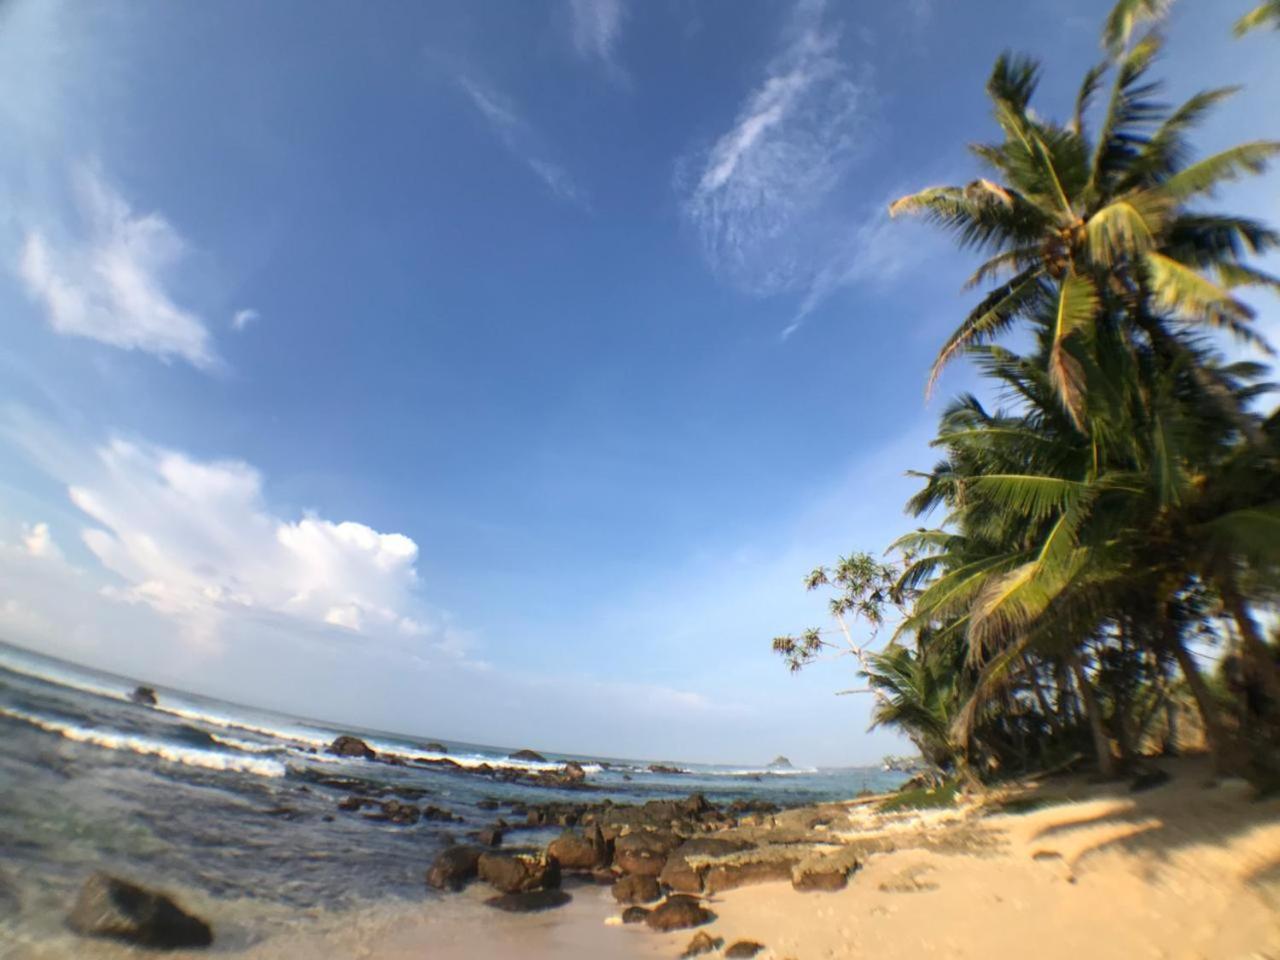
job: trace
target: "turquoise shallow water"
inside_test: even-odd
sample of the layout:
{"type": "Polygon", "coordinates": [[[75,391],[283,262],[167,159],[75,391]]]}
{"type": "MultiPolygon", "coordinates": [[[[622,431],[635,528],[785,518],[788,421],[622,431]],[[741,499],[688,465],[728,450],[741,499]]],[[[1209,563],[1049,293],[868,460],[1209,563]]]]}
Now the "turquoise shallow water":
{"type": "MultiPolygon", "coordinates": [[[[15,893],[19,908],[0,912],[0,941],[38,938],[59,926],[60,916],[89,872],[98,868],[192,892],[203,901],[270,904],[276,916],[303,916],[391,901],[433,903],[421,880],[426,863],[449,840],[495,821],[490,802],[634,802],[701,792],[714,803],[760,798],[786,805],[845,798],[864,790],[891,790],[904,776],[865,768],[798,770],[781,774],[750,767],[680,764],[681,775],[652,773],[647,761],[548,754],[549,766],[570,758],[582,762],[594,791],[570,791],[499,782],[474,774],[325,756],[322,748],[341,732],[362,736],[374,749],[413,760],[439,757],[424,740],[376,731],[332,727],[162,689],[156,709],[129,702],[134,682],[0,647],[0,882],[15,893]],[[336,809],[349,793],[396,791],[414,803],[449,809],[458,822],[422,821],[408,827],[376,822],[336,809]]],[[[462,765],[509,763],[507,747],[445,742],[449,757],[462,765]]],[[[517,840],[545,841],[543,831],[516,835],[517,840]]]]}

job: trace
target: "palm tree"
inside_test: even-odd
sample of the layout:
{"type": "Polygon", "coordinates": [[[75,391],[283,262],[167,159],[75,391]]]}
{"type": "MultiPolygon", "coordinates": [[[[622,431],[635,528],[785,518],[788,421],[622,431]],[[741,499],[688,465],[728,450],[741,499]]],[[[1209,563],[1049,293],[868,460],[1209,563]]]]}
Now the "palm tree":
{"type": "Polygon", "coordinates": [[[1265,2],[1239,20],[1235,26],[1235,35],[1241,36],[1256,29],[1271,25],[1280,30],[1280,0],[1267,0],[1265,2]]]}

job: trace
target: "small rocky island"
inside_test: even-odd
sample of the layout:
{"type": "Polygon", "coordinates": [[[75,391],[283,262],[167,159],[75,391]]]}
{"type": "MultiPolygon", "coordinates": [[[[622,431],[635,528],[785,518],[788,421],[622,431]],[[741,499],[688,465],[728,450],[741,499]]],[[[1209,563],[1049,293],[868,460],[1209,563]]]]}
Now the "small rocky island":
{"type": "Polygon", "coordinates": [[[793,765],[787,757],[779,755],[767,765],[767,769],[772,770],[787,770],[794,769],[793,765]]]}

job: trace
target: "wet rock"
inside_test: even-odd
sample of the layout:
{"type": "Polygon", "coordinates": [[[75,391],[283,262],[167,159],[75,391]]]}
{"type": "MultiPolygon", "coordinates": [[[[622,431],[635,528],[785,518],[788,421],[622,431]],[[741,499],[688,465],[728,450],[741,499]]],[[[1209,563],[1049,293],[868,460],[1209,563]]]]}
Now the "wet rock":
{"type": "Polygon", "coordinates": [[[422,819],[430,821],[447,822],[461,822],[462,818],[455,816],[451,811],[432,805],[423,808],[421,812],[422,819]]]}
{"type": "Polygon", "coordinates": [[[567,780],[571,782],[580,782],[584,780],[586,776],[585,771],[581,764],[574,761],[567,761],[562,768],[562,776],[567,780]]]}
{"type": "Polygon", "coordinates": [[[628,904],[652,903],[662,898],[661,890],[658,882],[654,877],[645,875],[634,875],[623,877],[613,885],[612,892],[616,902],[628,904]]]}
{"type": "Polygon", "coordinates": [[[558,889],[540,889],[529,891],[506,894],[490,898],[484,901],[487,906],[506,911],[523,913],[540,911],[560,907],[570,902],[572,898],[570,894],[558,889]]]}
{"type": "Polygon", "coordinates": [[[528,749],[521,749],[509,755],[509,759],[530,762],[547,762],[546,758],[535,751],[528,749]]]}
{"type": "Polygon", "coordinates": [[[480,855],[477,865],[478,877],[503,893],[519,893],[539,889],[559,887],[560,881],[560,868],[555,860],[533,854],[524,854],[485,852],[480,855]]]}
{"type": "Polygon", "coordinates": [[[500,805],[499,800],[492,798],[485,798],[477,803],[477,807],[482,810],[491,811],[499,809],[500,805]]]}
{"type": "Polygon", "coordinates": [[[475,846],[458,845],[446,848],[438,856],[427,873],[426,880],[428,885],[441,890],[459,890],[470,880],[477,876],[479,859],[482,851],[475,846]]]}
{"type": "Polygon", "coordinates": [[[675,766],[663,764],[649,764],[648,771],[652,773],[668,775],[682,775],[688,772],[675,766]]]}
{"type": "Polygon", "coordinates": [[[168,896],[103,873],[95,873],[86,881],[68,918],[68,924],[75,932],[84,936],[112,938],[140,946],[165,949],[209,946],[213,940],[211,928],[205,921],[184,911],[168,896]]]}
{"type": "Polygon", "coordinates": [[[370,760],[375,759],[376,753],[363,741],[358,738],[346,735],[342,735],[336,738],[325,750],[330,754],[345,757],[359,757],[370,760]]]}
{"type": "Polygon", "coordinates": [[[653,831],[641,831],[620,836],[616,839],[614,847],[614,864],[624,873],[657,877],[661,872],[669,855],[679,844],[679,838],[669,832],[653,831]]]}
{"type": "Polygon", "coordinates": [[[715,919],[715,915],[709,911],[695,898],[682,895],[673,895],[649,913],[645,919],[646,925],[652,929],[665,932],[673,930],[690,928],[708,923],[715,919]]]}
{"type": "Polygon", "coordinates": [[[409,825],[417,823],[421,817],[421,813],[417,807],[391,798],[381,804],[381,813],[383,818],[399,825],[409,825]]]}
{"type": "Polygon", "coordinates": [[[444,744],[433,741],[425,744],[424,749],[428,751],[447,755],[448,751],[444,744]]]}
{"type": "Polygon", "coordinates": [[[647,908],[640,906],[629,906],[622,912],[621,919],[624,924],[628,924],[644,922],[650,912],[647,908]]]}
{"type": "Polygon", "coordinates": [[[764,945],[757,942],[746,940],[742,940],[736,942],[727,948],[724,954],[726,958],[749,958],[753,957],[764,949],[764,945]]]}
{"type": "Polygon", "coordinates": [[[139,685],[129,695],[129,699],[134,703],[147,706],[155,706],[157,703],[157,694],[153,687],[139,685]]]}
{"type": "Polygon", "coordinates": [[[707,869],[705,864],[694,865],[701,858],[719,857],[752,848],[750,841],[716,837],[699,837],[685,841],[671,852],[659,876],[661,882],[676,892],[694,894],[703,892],[703,879],[707,869]]]}
{"type": "Polygon", "coordinates": [[[501,829],[494,827],[488,827],[475,832],[474,837],[478,844],[485,847],[494,848],[501,846],[503,839],[503,833],[501,829]]]}
{"type": "Polygon", "coordinates": [[[562,868],[567,870],[590,871],[601,864],[601,851],[591,839],[576,830],[567,830],[549,844],[547,852],[559,862],[562,868]]]}
{"type": "Polygon", "coordinates": [[[689,958],[716,951],[722,947],[724,942],[722,938],[714,938],[704,931],[700,931],[694,935],[681,955],[682,958],[689,958]]]}

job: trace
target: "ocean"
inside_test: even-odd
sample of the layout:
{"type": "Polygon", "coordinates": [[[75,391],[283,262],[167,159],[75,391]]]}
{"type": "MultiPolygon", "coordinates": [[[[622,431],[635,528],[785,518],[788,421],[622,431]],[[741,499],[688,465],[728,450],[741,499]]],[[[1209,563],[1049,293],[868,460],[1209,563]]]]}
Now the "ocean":
{"type": "MultiPolygon", "coordinates": [[[[652,772],[649,761],[545,753],[547,763],[508,760],[514,748],[538,748],[538,744],[480,745],[344,727],[239,706],[159,687],[156,706],[133,703],[129,696],[139,681],[78,667],[0,644],[0,957],[116,956],[113,947],[86,942],[65,929],[64,918],[81,884],[94,870],[104,870],[179,894],[215,923],[217,952],[233,953],[341,922],[363,911],[403,907],[420,914],[447,910],[446,898],[425,888],[424,871],[440,848],[506,816],[512,805],[554,801],[634,803],[701,793],[714,803],[761,799],[789,806],[847,798],[863,792],[896,788],[904,775],[870,768],[769,770],[765,767],[672,763],[681,773],[652,772]],[[498,781],[466,770],[486,763],[553,771],[568,759],[582,763],[589,792],[498,781]],[[352,794],[391,796],[449,811],[452,821],[424,820],[405,825],[371,819],[365,811],[342,811],[338,805],[352,794]],[[402,766],[329,756],[324,749],[341,733],[359,737],[377,752],[402,758],[402,766]],[[413,766],[446,756],[462,770],[413,766]]],[[[545,843],[561,830],[560,826],[517,831],[519,843],[545,843]]]]}

